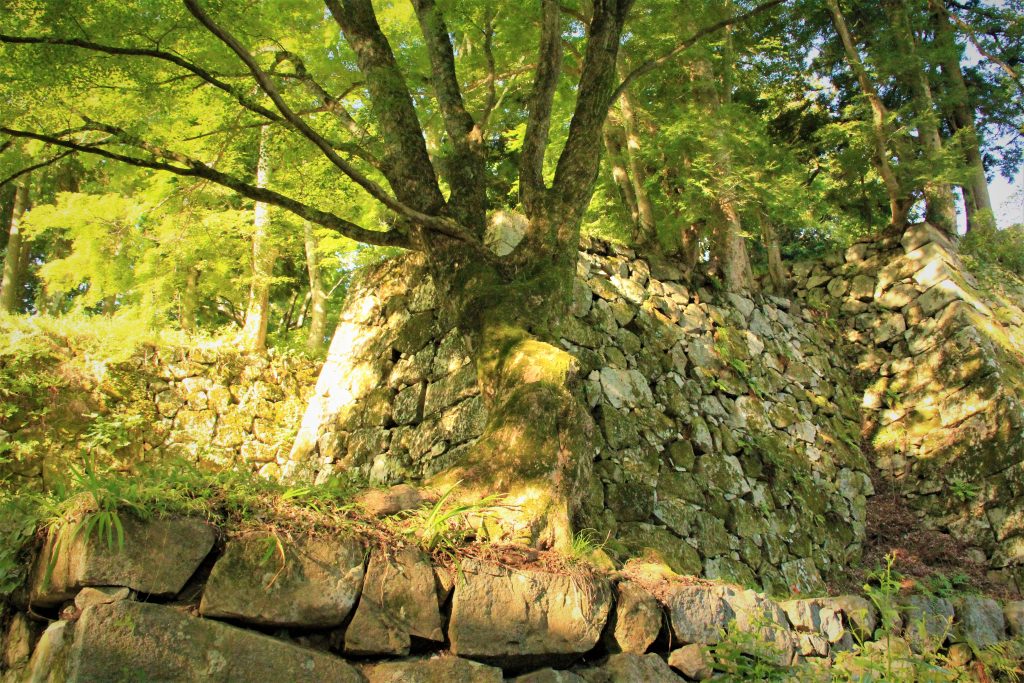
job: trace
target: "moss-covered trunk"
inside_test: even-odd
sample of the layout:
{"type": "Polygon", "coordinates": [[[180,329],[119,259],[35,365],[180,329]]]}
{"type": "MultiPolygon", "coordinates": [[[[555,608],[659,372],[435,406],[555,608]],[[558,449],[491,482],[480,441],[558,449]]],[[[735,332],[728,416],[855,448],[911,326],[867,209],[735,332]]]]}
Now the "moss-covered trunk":
{"type": "Polygon", "coordinates": [[[557,344],[559,323],[568,312],[577,256],[576,244],[565,244],[547,253],[544,260],[525,260],[503,272],[475,263],[443,278],[449,282],[449,295],[442,296],[465,332],[476,340],[474,359],[478,383],[488,418],[483,434],[468,451],[465,459],[437,476],[434,483],[444,485],[460,482],[460,496],[476,500],[496,494],[502,497],[489,531],[500,537],[543,547],[563,547],[572,541],[572,519],[590,480],[594,423],[581,399],[579,361],[557,344]]]}

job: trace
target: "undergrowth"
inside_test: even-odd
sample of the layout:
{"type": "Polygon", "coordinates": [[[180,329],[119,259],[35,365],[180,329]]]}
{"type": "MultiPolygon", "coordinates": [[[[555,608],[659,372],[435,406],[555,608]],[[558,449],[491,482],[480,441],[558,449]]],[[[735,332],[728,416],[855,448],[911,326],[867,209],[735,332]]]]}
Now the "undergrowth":
{"type": "MultiPolygon", "coordinates": [[[[481,531],[494,508],[502,504],[498,495],[470,502],[456,500],[454,485],[430,504],[379,520],[366,515],[356,496],[367,487],[365,482],[354,477],[337,476],[320,485],[290,486],[254,476],[245,469],[207,469],[181,459],[124,470],[108,465],[100,465],[86,454],[81,463],[68,466],[67,476],[49,491],[26,491],[0,481],[0,596],[10,594],[24,581],[30,548],[39,534],[52,537],[57,552],[82,536],[116,551],[125,543],[123,515],[144,519],[185,516],[207,520],[229,535],[259,532],[276,541],[268,550],[268,555],[280,554],[281,538],[313,533],[354,534],[372,542],[415,545],[441,561],[456,560],[461,547],[485,538],[481,531]]],[[[52,563],[59,552],[51,553],[52,563]]]]}

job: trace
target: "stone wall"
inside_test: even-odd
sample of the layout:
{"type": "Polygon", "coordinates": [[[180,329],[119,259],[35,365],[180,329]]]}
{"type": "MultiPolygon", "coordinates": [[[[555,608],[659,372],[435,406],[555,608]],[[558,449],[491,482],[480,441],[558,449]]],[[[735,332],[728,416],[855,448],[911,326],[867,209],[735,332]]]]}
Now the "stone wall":
{"type": "MultiPolygon", "coordinates": [[[[858,556],[871,484],[859,448],[859,397],[852,393],[843,356],[835,354],[835,333],[820,324],[819,314],[780,297],[751,299],[688,287],[673,264],[637,258],[633,251],[596,241],[581,252],[571,317],[561,322],[560,343],[579,360],[586,378],[579,400],[588,406],[601,431],[593,444],[595,475],[577,527],[592,527],[620,558],[654,553],[679,572],[760,584],[777,591],[820,589],[822,575],[839,570],[858,556]]],[[[394,259],[363,276],[353,288],[293,452],[288,474],[320,481],[343,469],[358,468],[375,483],[425,480],[459,462],[483,430],[488,417],[477,387],[473,339],[462,335],[439,307],[434,284],[418,259],[394,259]]]]}
{"type": "Polygon", "coordinates": [[[1024,586],[1024,357],[1024,288],[1019,280],[1001,271],[983,285],[964,268],[953,241],[932,227],[921,223],[910,228],[903,234],[858,242],[832,263],[804,263],[794,269],[798,298],[826,314],[858,350],[854,359],[858,387],[863,389],[863,430],[870,443],[876,468],[897,486],[926,524],[948,532],[973,549],[978,559],[989,561],[995,575],[1024,586]]]}
{"type": "Polygon", "coordinates": [[[0,418],[0,441],[18,457],[3,465],[3,474],[25,485],[49,483],[66,472],[67,462],[76,462],[86,450],[96,456],[132,462],[175,455],[222,465],[244,465],[273,477],[286,457],[321,363],[298,356],[268,356],[243,354],[218,344],[189,349],[142,349],[126,361],[114,363],[97,362],[63,344],[53,345],[61,350],[42,360],[55,381],[47,396],[37,397],[47,405],[32,419],[27,419],[21,408],[0,418]]]}
{"type": "Polygon", "coordinates": [[[112,681],[116,680],[209,681],[437,681],[462,682],[625,681],[750,680],[755,666],[781,680],[830,681],[833,666],[852,680],[869,670],[901,670],[905,680],[953,680],[956,668],[996,651],[1012,666],[1014,651],[1004,642],[1024,629],[1024,602],[1003,604],[975,595],[951,600],[917,595],[892,600],[884,622],[870,600],[854,595],[775,601],[754,591],[727,584],[666,576],[654,566],[635,563],[619,574],[604,575],[573,565],[491,563],[464,558],[458,569],[437,565],[416,546],[368,545],[356,536],[241,536],[214,547],[219,530],[195,519],[155,519],[144,523],[126,516],[124,547],[112,552],[98,538],[82,535],[57,550],[51,542],[39,553],[31,580],[16,610],[1,620],[2,681],[112,681]],[[280,549],[268,563],[268,540],[280,549]]]}

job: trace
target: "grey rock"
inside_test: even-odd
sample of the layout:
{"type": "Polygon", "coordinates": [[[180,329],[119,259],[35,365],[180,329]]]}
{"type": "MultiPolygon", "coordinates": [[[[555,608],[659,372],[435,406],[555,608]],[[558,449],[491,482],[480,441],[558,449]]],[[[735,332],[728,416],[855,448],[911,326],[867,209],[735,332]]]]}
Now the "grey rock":
{"type": "Polygon", "coordinates": [[[954,616],[954,607],[948,599],[918,595],[914,595],[909,597],[902,609],[904,624],[904,634],[913,651],[917,653],[936,651],[945,643],[951,633],[954,616]]]}
{"type": "Polygon", "coordinates": [[[79,611],[83,611],[90,606],[98,604],[107,604],[131,598],[131,592],[128,588],[120,587],[84,587],[75,597],[75,606],[79,611]]]}
{"type": "Polygon", "coordinates": [[[74,622],[60,620],[51,623],[44,632],[37,643],[23,679],[24,683],[64,683],[68,680],[66,668],[67,660],[67,652],[71,645],[74,628],[74,622]]]}
{"type": "Polygon", "coordinates": [[[111,551],[96,534],[78,533],[70,543],[74,527],[64,527],[64,531],[51,533],[33,568],[31,579],[30,598],[34,605],[52,606],[68,600],[83,586],[124,586],[141,593],[163,596],[170,596],[179,593],[212,548],[214,541],[214,529],[203,521],[187,519],[154,519],[143,522],[128,514],[121,514],[120,518],[124,531],[123,547],[111,551]],[[58,537],[63,532],[63,542],[57,544],[56,558],[52,563],[52,572],[47,582],[47,573],[58,537]]]}
{"type": "Polygon", "coordinates": [[[656,598],[637,584],[625,580],[616,587],[617,597],[609,626],[607,630],[607,646],[611,652],[625,652],[643,655],[656,639],[661,629],[662,621],[662,612],[656,598]]]}
{"type": "Polygon", "coordinates": [[[606,398],[614,408],[633,407],[642,404],[648,405],[653,403],[653,396],[647,381],[642,374],[635,370],[625,370],[609,367],[605,367],[600,370],[600,382],[606,398]]]}
{"type": "Polygon", "coordinates": [[[969,595],[959,599],[955,607],[956,619],[953,636],[955,640],[968,643],[974,647],[981,649],[987,648],[1005,639],[1006,635],[1006,623],[1003,610],[999,604],[993,599],[979,596],[969,595]]]}
{"type": "Polygon", "coordinates": [[[463,578],[456,582],[449,629],[452,653],[489,663],[519,666],[550,663],[571,659],[591,649],[600,637],[611,608],[611,589],[605,581],[597,578],[576,578],[544,572],[515,571],[474,562],[463,565],[463,578]]]}
{"type": "Polygon", "coordinates": [[[371,554],[358,607],[345,633],[345,652],[352,654],[408,654],[412,636],[436,642],[444,641],[444,637],[435,586],[435,575],[428,557],[415,547],[406,547],[390,555],[384,548],[378,548],[371,554]]]}
{"type": "Polygon", "coordinates": [[[744,319],[749,319],[755,308],[754,302],[748,298],[735,293],[729,292],[726,296],[727,300],[740,312],[744,319]]]}
{"type": "Polygon", "coordinates": [[[727,587],[715,585],[684,585],[673,588],[666,601],[669,612],[670,623],[675,639],[683,643],[713,644],[720,640],[722,632],[735,617],[735,613],[726,598],[732,595],[733,591],[727,587]]]}
{"type": "Polygon", "coordinates": [[[442,655],[428,658],[415,658],[364,665],[361,670],[368,683],[500,683],[503,679],[501,669],[451,655],[442,655]]]}
{"type": "Polygon", "coordinates": [[[28,619],[24,614],[19,612],[14,615],[7,626],[5,637],[0,641],[2,645],[4,668],[9,669],[20,669],[28,663],[32,652],[33,636],[28,619]]]}
{"type": "Polygon", "coordinates": [[[655,654],[643,655],[623,653],[611,655],[599,666],[578,670],[579,675],[589,683],[634,683],[640,681],[647,683],[679,683],[683,680],[671,670],[664,660],[655,654]]]}
{"type": "Polygon", "coordinates": [[[250,537],[229,542],[223,555],[213,567],[200,603],[200,612],[203,616],[235,619],[256,624],[303,627],[327,627],[339,625],[346,619],[359,595],[363,580],[365,550],[358,540],[346,538],[308,538],[276,545],[278,541],[271,537],[250,537]]]}
{"type": "Polygon", "coordinates": [[[713,674],[713,661],[703,646],[698,644],[690,644],[674,650],[670,654],[668,660],[669,666],[678,671],[689,679],[700,681],[710,678],[713,674]]]}
{"type": "Polygon", "coordinates": [[[544,668],[510,679],[510,683],[584,683],[585,679],[572,671],[562,670],[557,670],[550,668],[544,668]]]}
{"type": "Polygon", "coordinates": [[[317,680],[326,683],[358,683],[364,679],[358,670],[339,658],[216,621],[190,617],[172,607],[121,600],[113,604],[92,606],[85,611],[74,628],[74,638],[63,662],[55,662],[52,670],[62,671],[68,683],[124,680],[125,672],[131,672],[132,680],[203,681],[241,683],[265,683],[269,681],[317,680]]]}
{"type": "Polygon", "coordinates": [[[854,277],[851,283],[849,294],[850,299],[862,301],[870,301],[874,296],[876,284],[875,278],[865,274],[861,274],[854,277]]]}

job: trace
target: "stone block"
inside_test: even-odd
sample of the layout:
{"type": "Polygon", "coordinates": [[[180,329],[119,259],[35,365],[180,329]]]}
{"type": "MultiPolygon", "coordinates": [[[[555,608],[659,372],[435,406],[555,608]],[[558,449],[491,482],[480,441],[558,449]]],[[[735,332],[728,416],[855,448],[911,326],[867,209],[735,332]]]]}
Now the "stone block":
{"type": "Polygon", "coordinates": [[[289,627],[320,628],[337,626],[345,620],[359,596],[363,580],[365,551],[361,541],[345,538],[307,538],[291,542],[269,536],[239,539],[229,542],[222,557],[215,564],[206,585],[200,605],[200,612],[203,616],[233,619],[255,624],[289,627]]]}
{"type": "Polygon", "coordinates": [[[213,547],[215,536],[214,528],[199,520],[166,518],[143,521],[122,512],[119,517],[124,531],[124,542],[122,547],[108,547],[105,538],[101,539],[96,534],[76,533],[73,525],[51,533],[33,567],[30,583],[30,602],[44,607],[57,605],[72,598],[83,586],[125,586],[140,593],[166,597],[178,594],[213,547]]]}

